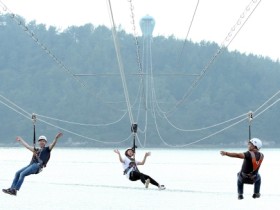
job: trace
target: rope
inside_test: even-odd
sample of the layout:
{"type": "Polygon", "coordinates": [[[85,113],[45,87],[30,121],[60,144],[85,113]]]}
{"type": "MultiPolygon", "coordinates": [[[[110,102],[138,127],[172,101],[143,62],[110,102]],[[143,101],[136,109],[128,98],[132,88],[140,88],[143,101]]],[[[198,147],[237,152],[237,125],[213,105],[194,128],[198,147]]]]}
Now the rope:
{"type": "MultiPolygon", "coordinates": [[[[64,131],[72,134],[76,136],[81,137],[88,140],[94,141],[99,143],[108,144],[119,144],[128,141],[131,136],[131,134],[130,133],[129,137],[123,140],[115,141],[107,141],[107,142],[99,140],[89,137],[85,136],[69,130],[55,125],[43,120],[39,118],[35,120],[37,120],[46,124],[52,127],[54,127],[64,131]]],[[[0,94],[0,97],[4,98],[6,100],[13,105],[22,111],[23,112],[18,111],[18,110],[12,107],[6,103],[0,100],[0,103],[4,105],[10,109],[16,112],[29,120],[33,120],[31,119],[30,118],[31,114],[30,114],[22,108],[17,105],[6,98],[0,94]],[[25,114],[21,113],[24,112],[25,114]]]]}
{"type": "Polygon", "coordinates": [[[136,50],[137,61],[139,74],[141,77],[142,80],[142,74],[143,72],[141,62],[140,53],[140,49],[139,42],[137,36],[138,38],[138,35],[136,31],[135,17],[134,12],[134,7],[132,3],[132,0],[128,0],[128,1],[130,5],[131,19],[132,19],[131,23],[132,23],[133,34],[135,42],[136,50]]]}
{"type": "MultiPolygon", "coordinates": [[[[124,71],[124,69],[121,56],[120,51],[119,43],[117,37],[116,28],[114,20],[112,8],[110,0],[108,0],[108,5],[111,23],[112,25],[112,32],[114,44],[118,62],[120,74],[121,76],[124,93],[126,101],[127,108],[131,125],[135,125],[135,121],[134,121],[129,98],[129,95],[126,82],[124,71]]],[[[133,132],[133,144],[134,152],[136,148],[135,141],[136,133],[133,132]]],[[[141,65],[139,68],[139,71],[141,71],[141,65]]],[[[140,143],[138,136],[137,138],[138,142],[140,143]]],[[[138,60],[138,64],[140,65],[140,63],[138,60]]],[[[137,52],[138,54],[138,50],[137,48],[137,52]]],[[[138,59],[140,60],[140,56],[138,59]]],[[[139,57],[139,54],[138,55],[139,57]]]]}
{"type": "Polygon", "coordinates": [[[259,107],[255,110],[255,112],[259,111],[262,107],[263,109],[263,105],[264,106],[269,102],[280,93],[280,90],[278,91],[272,96],[267,100],[259,107]]]}
{"type": "Polygon", "coordinates": [[[115,49],[118,62],[120,74],[121,76],[124,93],[126,101],[127,108],[131,125],[134,123],[133,115],[132,114],[131,107],[129,99],[129,95],[128,93],[127,86],[124,73],[124,69],[120,52],[119,44],[116,33],[116,28],[114,20],[112,8],[110,0],[107,0],[110,17],[110,18],[112,26],[112,32],[115,49]]]}
{"type": "Polygon", "coordinates": [[[33,143],[34,151],[36,151],[36,129],[35,125],[36,121],[36,115],[33,113],[31,117],[33,124],[33,143]]]}
{"type": "Polygon", "coordinates": [[[54,125],[41,119],[38,119],[38,121],[40,121],[48,125],[59,129],[74,135],[80,137],[84,138],[85,139],[100,143],[105,144],[119,144],[125,142],[129,140],[131,136],[131,134],[125,139],[124,140],[114,141],[103,141],[96,139],[83,135],[77,133],[61,127],[59,126],[54,125]]]}
{"type": "MultiPolygon", "coordinates": [[[[69,74],[72,78],[79,83],[84,90],[86,90],[101,102],[105,104],[108,104],[100,98],[95,94],[93,94],[93,91],[89,89],[89,88],[82,80],[78,79],[75,75],[59,58],[53,54],[51,50],[44,44],[40,41],[36,34],[27,27],[21,20],[17,18],[15,14],[0,0],[0,7],[1,5],[3,11],[6,12],[10,13],[10,17],[13,21],[17,23],[17,25],[21,27],[26,34],[48,55],[63,71],[69,74]]],[[[111,106],[109,107],[115,110],[117,109],[113,106],[111,106]]]]}
{"type": "Polygon", "coordinates": [[[207,71],[212,64],[221,53],[228,47],[247,21],[251,15],[255,10],[261,1],[262,0],[252,0],[241,15],[240,16],[240,17],[234,26],[233,26],[228,34],[222,43],[221,46],[202,70],[200,73],[200,76],[196,79],[194,81],[190,87],[188,89],[182,98],[182,99],[177,102],[174,107],[169,110],[166,114],[169,115],[173,112],[174,112],[177,107],[185,102],[186,100],[191,94],[194,88],[198,85],[200,81],[205,75],[207,71]],[[249,7],[254,6],[253,10],[250,13],[251,8],[249,7]],[[249,15],[245,19],[246,14],[249,13],[249,15]],[[241,24],[243,19],[246,20],[241,24]],[[239,27],[238,31],[235,29],[239,27]]]}
{"type": "Polygon", "coordinates": [[[162,142],[167,146],[175,148],[180,148],[189,146],[200,142],[205,140],[222,132],[242,122],[246,120],[247,118],[248,117],[244,118],[228,126],[213,133],[200,139],[193,141],[192,142],[180,145],[173,145],[169,144],[163,139],[159,133],[158,125],[156,123],[156,129],[158,133],[158,135],[159,135],[162,142]]]}
{"type": "Polygon", "coordinates": [[[121,118],[113,122],[108,123],[104,124],[91,124],[83,123],[75,122],[64,120],[59,119],[38,114],[39,117],[49,119],[56,121],[63,122],[65,123],[77,125],[84,126],[98,127],[107,126],[115,124],[119,122],[126,116],[127,112],[125,112],[121,117],[121,118]]]}
{"type": "Polygon", "coordinates": [[[188,29],[187,34],[185,38],[184,42],[179,55],[177,61],[179,67],[179,64],[181,60],[183,52],[184,49],[189,35],[190,31],[191,28],[194,20],[194,18],[196,14],[199,3],[199,0],[198,0],[193,14],[190,24],[188,29]]]}
{"type": "Polygon", "coordinates": [[[262,114],[270,108],[280,101],[280,99],[278,99],[270,105],[265,109],[256,115],[255,118],[256,118],[260,115],[262,114]]]}
{"type": "Polygon", "coordinates": [[[242,114],[238,116],[222,122],[218,123],[205,127],[198,128],[194,129],[183,129],[176,126],[167,118],[165,116],[165,118],[170,125],[174,128],[180,131],[189,132],[195,132],[205,130],[219,126],[235,120],[245,116],[247,114],[242,114]]]}

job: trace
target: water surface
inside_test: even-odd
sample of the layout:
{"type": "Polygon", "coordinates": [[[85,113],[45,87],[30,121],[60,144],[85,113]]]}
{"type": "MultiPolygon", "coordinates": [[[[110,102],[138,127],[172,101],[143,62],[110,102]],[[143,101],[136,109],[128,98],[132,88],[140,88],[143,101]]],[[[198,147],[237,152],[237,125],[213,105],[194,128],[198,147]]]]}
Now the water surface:
{"type": "MultiPolygon", "coordinates": [[[[129,181],[123,174],[123,170],[117,156],[112,149],[66,149],[57,147],[53,150],[51,159],[43,172],[37,175],[32,175],[27,177],[16,197],[0,193],[0,209],[7,210],[77,210],[106,209],[119,210],[168,209],[177,210],[199,210],[210,209],[217,210],[274,209],[278,206],[280,195],[280,185],[277,180],[280,175],[280,166],[278,162],[280,155],[280,149],[262,149],[265,156],[260,172],[262,178],[261,199],[252,199],[253,186],[245,184],[244,200],[237,200],[236,175],[240,169],[243,160],[220,156],[219,149],[187,149],[183,150],[165,149],[138,149],[136,158],[142,160],[145,151],[151,151],[152,155],[147,160],[145,166],[140,166],[140,170],[168,188],[164,191],[160,191],[153,186],[146,190],[140,181],[134,182],[129,181]]],[[[31,153],[24,148],[0,148],[0,185],[2,189],[10,186],[15,172],[27,164],[31,158],[31,153]]],[[[244,152],[244,149],[230,149],[228,151],[244,152]]]]}

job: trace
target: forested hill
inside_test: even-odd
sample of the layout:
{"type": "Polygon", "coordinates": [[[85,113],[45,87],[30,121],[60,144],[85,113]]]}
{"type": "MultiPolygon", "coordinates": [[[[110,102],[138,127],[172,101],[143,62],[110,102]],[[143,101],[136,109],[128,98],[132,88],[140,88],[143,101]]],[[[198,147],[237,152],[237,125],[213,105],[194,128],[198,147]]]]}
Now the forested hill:
{"type": "Polygon", "coordinates": [[[132,115],[138,126],[139,143],[136,138],[138,147],[168,147],[185,145],[191,143],[190,147],[203,146],[244,146],[249,134],[248,130],[249,124],[247,117],[247,112],[257,110],[251,123],[252,136],[261,138],[266,146],[272,147],[280,145],[280,129],[278,129],[280,113],[278,103],[268,107],[280,97],[273,97],[280,89],[280,64],[268,58],[256,55],[247,55],[218,48],[218,44],[206,41],[196,43],[169,37],[158,36],[152,38],[150,62],[141,62],[150,50],[143,43],[143,38],[128,34],[119,28],[117,35],[120,47],[120,54],[124,69],[129,99],[126,101],[111,30],[104,26],[94,26],[89,24],[79,27],[71,27],[63,31],[34,22],[26,23],[23,18],[4,14],[0,18],[0,125],[0,144],[4,146],[19,145],[14,141],[17,134],[32,144],[33,134],[33,126],[30,113],[37,113],[36,136],[45,135],[51,140],[60,129],[65,134],[58,144],[62,146],[127,147],[132,145],[130,122],[127,105],[131,105],[132,115]],[[82,76],[78,74],[91,74],[91,76],[82,76]]]}

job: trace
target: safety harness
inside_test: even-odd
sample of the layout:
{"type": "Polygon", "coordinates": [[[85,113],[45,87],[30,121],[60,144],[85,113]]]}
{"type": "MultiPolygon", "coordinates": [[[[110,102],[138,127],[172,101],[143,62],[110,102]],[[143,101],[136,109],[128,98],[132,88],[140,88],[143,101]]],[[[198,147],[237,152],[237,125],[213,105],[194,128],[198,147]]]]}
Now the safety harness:
{"type": "Polygon", "coordinates": [[[260,153],[260,157],[258,161],[256,159],[255,153],[251,151],[249,151],[251,155],[252,160],[253,170],[251,173],[253,173],[258,170],[263,160],[263,155],[264,154],[260,153]]]}
{"type": "Polygon", "coordinates": [[[252,161],[253,169],[250,173],[247,174],[243,172],[239,173],[241,174],[241,178],[243,182],[243,183],[250,184],[254,184],[255,182],[256,176],[257,178],[257,174],[256,172],[260,167],[263,160],[263,156],[264,157],[262,153],[260,153],[260,157],[259,160],[256,160],[256,157],[254,152],[250,151],[249,150],[251,157],[252,161]]]}
{"type": "Polygon", "coordinates": [[[129,171],[132,167],[134,172],[135,171],[139,172],[139,170],[136,163],[134,158],[132,158],[126,157],[128,158],[132,161],[130,162],[128,167],[124,170],[123,175],[126,175],[128,171],[129,171]]]}
{"type": "Polygon", "coordinates": [[[34,152],[35,152],[32,157],[32,159],[35,158],[39,164],[39,169],[36,173],[36,174],[40,173],[45,165],[44,165],[42,160],[39,157],[42,150],[43,149],[40,149],[36,148],[36,127],[35,125],[36,121],[36,117],[35,113],[33,113],[31,119],[32,117],[33,127],[33,144],[34,152]]]}
{"type": "Polygon", "coordinates": [[[123,173],[124,175],[127,174],[128,171],[132,168],[133,168],[133,171],[138,171],[139,173],[139,168],[138,170],[137,165],[135,161],[135,155],[137,146],[135,142],[136,135],[137,133],[137,129],[138,125],[135,123],[134,122],[131,126],[131,131],[133,134],[133,145],[131,149],[132,150],[134,151],[134,158],[128,157],[126,158],[130,159],[131,162],[130,162],[128,167],[125,169],[123,173]]]}

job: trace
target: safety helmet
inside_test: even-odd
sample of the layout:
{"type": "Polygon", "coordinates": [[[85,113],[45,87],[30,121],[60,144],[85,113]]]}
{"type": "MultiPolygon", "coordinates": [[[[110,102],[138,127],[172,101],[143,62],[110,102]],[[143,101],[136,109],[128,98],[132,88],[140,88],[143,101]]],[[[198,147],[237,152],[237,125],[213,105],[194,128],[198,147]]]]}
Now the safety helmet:
{"type": "Polygon", "coordinates": [[[127,148],[125,152],[125,156],[130,157],[128,154],[128,151],[131,150],[134,152],[133,148],[127,148]]]}
{"type": "Polygon", "coordinates": [[[38,141],[43,140],[45,140],[47,143],[47,139],[46,136],[42,136],[44,135],[40,136],[39,135],[38,141]]]}
{"type": "Polygon", "coordinates": [[[260,149],[262,146],[262,141],[260,139],[256,138],[252,138],[252,139],[248,141],[253,144],[257,149],[260,149]]]}

